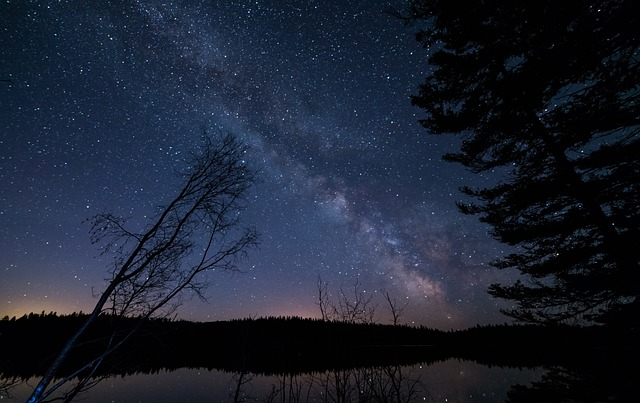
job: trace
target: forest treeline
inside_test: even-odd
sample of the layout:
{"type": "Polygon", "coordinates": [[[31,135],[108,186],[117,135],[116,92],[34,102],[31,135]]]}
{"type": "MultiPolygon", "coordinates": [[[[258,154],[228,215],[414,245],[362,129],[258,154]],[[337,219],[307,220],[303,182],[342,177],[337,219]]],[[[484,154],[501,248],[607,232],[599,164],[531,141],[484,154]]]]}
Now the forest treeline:
{"type": "MultiPolygon", "coordinates": [[[[452,358],[466,359],[489,365],[520,367],[573,364],[583,361],[597,362],[617,352],[630,350],[632,336],[613,332],[605,327],[586,327],[519,325],[489,325],[454,331],[446,331],[410,326],[335,322],[295,317],[275,317],[209,322],[174,321],[163,319],[149,319],[142,322],[138,319],[101,315],[72,351],[69,361],[61,368],[61,375],[66,375],[88,356],[94,356],[107,348],[111,340],[137,326],[135,334],[114,354],[106,358],[99,371],[103,375],[123,375],[142,372],[149,373],[162,369],[201,368],[269,374],[300,373],[370,366],[427,364],[452,358]]],[[[86,314],[57,315],[41,313],[0,320],[0,376],[28,378],[39,375],[47,368],[67,339],[86,318],[86,314]]]]}

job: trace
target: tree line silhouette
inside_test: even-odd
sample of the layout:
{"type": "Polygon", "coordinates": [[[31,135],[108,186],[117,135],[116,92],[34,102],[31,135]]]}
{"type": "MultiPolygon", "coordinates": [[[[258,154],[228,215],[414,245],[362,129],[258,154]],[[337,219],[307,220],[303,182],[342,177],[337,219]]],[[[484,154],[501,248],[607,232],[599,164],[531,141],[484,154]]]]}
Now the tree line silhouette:
{"type": "MultiPolygon", "coordinates": [[[[193,322],[160,318],[144,320],[103,314],[98,317],[91,328],[78,342],[60,369],[59,377],[69,376],[92,355],[104,350],[110,336],[128,332],[135,327],[136,333],[115,352],[106,357],[97,370],[86,369],[92,376],[77,372],[74,379],[86,382],[81,388],[72,388],[71,398],[107,377],[154,373],[185,368],[216,370],[232,373],[237,386],[230,401],[241,401],[252,380],[258,376],[275,376],[280,380],[266,401],[275,401],[288,394],[296,394],[290,401],[304,401],[300,395],[313,389],[336,399],[323,401],[349,401],[360,396],[358,390],[365,391],[370,401],[410,401],[424,386],[410,368],[419,365],[427,366],[451,359],[469,360],[487,366],[548,369],[542,378],[531,385],[513,385],[508,394],[510,402],[543,401],[598,401],[631,396],[635,387],[635,374],[639,373],[638,352],[635,334],[600,326],[487,325],[448,331],[402,325],[388,325],[290,317],[273,317],[212,322],[193,322]]],[[[59,315],[43,312],[0,320],[0,381],[10,386],[42,374],[71,334],[88,314],[59,315]]]]}
{"type": "MultiPolygon", "coordinates": [[[[88,356],[100,351],[109,343],[110,335],[126,333],[135,326],[138,332],[120,347],[119,353],[107,357],[96,374],[128,374],[160,368],[205,368],[266,374],[297,373],[382,365],[407,365],[440,361],[453,357],[475,361],[482,364],[517,367],[534,367],[546,365],[572,365],[587,360],[598,361],[632,346],[633,336],[627,337],[604,327],[589,327],[518,325],[487,325],[456,331],[445,331],[413,326],[351,323],[294,317],[276,317],[210,322],[173,321],[165,319],[148,319],[141,324],[138,319],[101,314],[90,330],[79,341],[60,371],[60,376],[68,376],[88,356]]],[[[29,315],[0,321],[0,373],[4,377],[21,377],[25,379],[42,373],[54,358],[60,347],[85,318],[86,314],[58,315],[50,313],[29,315]],[[15,345],[30,346],[26,349],[15,349],[15,345]]]]}

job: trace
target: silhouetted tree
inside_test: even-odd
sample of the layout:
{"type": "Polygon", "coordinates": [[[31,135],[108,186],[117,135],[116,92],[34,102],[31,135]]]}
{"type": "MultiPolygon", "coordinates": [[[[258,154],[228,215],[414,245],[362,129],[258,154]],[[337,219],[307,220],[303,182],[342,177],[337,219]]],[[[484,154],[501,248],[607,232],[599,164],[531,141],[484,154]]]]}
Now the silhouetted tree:
{"type": "Polygon", "coordinates": [[[392,321],[393,325],[398,325],[400,319],[403,315],[405,310],[408,305],[408,300],[404,301],[404,303],[400,303],[396,297],[392,297],[386,290],[381,290],[382,293],[387,304],[387,308],[392,316],[392,321]]]}
{"type": "MultiPolygon", "coordinates": [[[[34,390],[29,402],[42,401],[63,383],[78,375],[80,371],[50,387],[50,384],[58,369],[80,337],[101,312],[108,312],[115,316],[131,316],[143,319],[170,314],[182,302],[185,291],[204,299],[203,292],[209,284],[207,274],[215,270],[234,270],[238,259],[258,241],[256,232],[242,224],[239,213],[246,207],[244,199],[256,175],[244,162],[246,148],[232,135],[225,135],[218,143],[205,136],[204,143],[198,152],[192,153],[182,177],[185,184],[164,208],[159,209],[149,226],[140,232],[127,229],[123,220],[111,214],[99,214],[92,219],[91,238],[93,242],[105,241],[104,251],[115,254],[113,266],[109,270],[110,280],[91,313],[84,323],[66,344],[34,390]]],[[[92,374],[104,357],[120,345],[130,336],[131,332],[110,343],[105,353],[92,360],[81,370],[92,374]]]]}
{"type": "Polygon", "coordinates": [[[461,163],[472,171],[499,178],[486,188],[463,187],[462,191],[478,202],[458,205],[465,214],[476,214],[492,227],[492,235],[501,242],[514,246],[514,252],[492,263],[499,269],[517,269],[525,276],[511,285],[493,284],[488,291],[493,295],[516,303],[504,313],[523,322],[621,323],[638,320],[640,287],[640,132],[640,3],[633,0],[589,1],[543,1],[506,0],[484,1],[414,0],[406,12],[398,14],[408,21],[423,24],[417,38],[427,50],[430,73],[412,102],[427,113],[421,123],[431,134],[458,134],[462,141],[458,152],[444,155],[445,160],[461,163]]]}
{"type": "Polygon", "coordinates": [[[373,295],[367,295],[365,291],[361,289],[361,284],[357,279],[353,286],[352,295],[345,290],[342,284],[340,288],[337,302],[331,301],[328,289],[328,283],[322,281],[319,275],[317,280],[318,298],[318,303],[321,313],[322,320],[336,321],[350,323],[357,323],[370,324],[374,323],[374,318],[377,305],[373,300],[373,295]]]}

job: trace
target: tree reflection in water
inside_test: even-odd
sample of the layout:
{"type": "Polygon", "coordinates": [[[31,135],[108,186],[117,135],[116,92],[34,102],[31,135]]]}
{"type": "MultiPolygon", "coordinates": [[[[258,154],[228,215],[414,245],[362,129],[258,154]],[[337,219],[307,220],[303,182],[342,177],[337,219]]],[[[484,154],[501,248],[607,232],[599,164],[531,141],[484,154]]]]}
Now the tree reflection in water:
{"type": "MultiPolygon", "coordinates": [[[[72,389],[67,396],[90,403],[108,401],[120,402],[135,401],[171,402],[175,401],[280,402],[397,402],[430,401],[481,402],[573,402],[634,401],[639,366],[630,359],[621,362],[617,356],[607,361],[587,358],[579,363],[537,367],[514,367],[454,358],[417,365],[392,365],[351,368],[345,367],[324,371],[269,374],[210,368],[152,368],[115,375],[101,375],[89,389],[74,397],[72,389]]],[[[33,386],[36,377],[9,376],[0,374],[0,401],[24,402],[33,386]]]]}
{"type": "MultiPolygon", "coordinates": [[[[332,370],[324,372],[270,375],[202,369],[158,369],[136,373],[132,375],[108,377],[77,398],[85,402],[113,401],[118,402],[135,400],[161,402],[185,400],[191,401],[266,402],[402,402],[427,401],[486,402],[504,401],[511,402],[579,402],[632,401],[639,367],[613,363],[605,364],[594,361],[594,365],[582,365],[578,367],[555,366],[542,369],[523,369],[484,365],[457,359],[450,359],[428,365],[404,366],[386,366],[332,370]]],[[[14,378],[0,378],[0,397],[3,401],[20,402],[27,397],[35,379],[14,378]]]]}
{"type": "Polygon", "coordinates": [[[600,365],[591,367],[570,368],[557,366],[548,368],[540,380],[534,382],[530,385],[513,385],[508,392],[507,402],[514,403],[537,402],[626,402],[637,401],[637,377],[640,373],[637,367],[614,365],[600,365]]]}
{"type": "MultiPolygon", "coordinates": [[[[321,372],[290,374],[255,374],[248,372],[228,372],[223,370],[186,368],[173,370],[159,369],[123,376],[113,376],[105,379],[90,390],[78,396],[78,401],[90,403],[108,401],[121,402],[136,401],[173,402],[178,401],[253,402],[402,402],[425,401],[487,402],[504,401],[509,387],[515,383],[530,384],[532,380],[540,379],[540,370],[492,367],[464,360],[450,359],[425,365],[405,366],[384,366],[361,368],[345,368],[321,372]]],[[[31,388],[22,382],[10,390],[12,397],[7,401],[24,402],[31,388]]],[[[32,386],[35,379],[26,380],[32,386]]]]}
{"type": "MultiPolygon", "coordinates": [[[[270,394],[263,400],[267,402],[306,402],[310,401],[329,402],[410,402],[425,399],[430,396],[420,379],[421,375],[413,368],[403,368],[399,366],[333,370],[322,374],[297,375],[287,374],[276,377],[277,382],[272,384],[270,394]]],[[[239,402],[244,400],[233,400],[239,402]]]]}

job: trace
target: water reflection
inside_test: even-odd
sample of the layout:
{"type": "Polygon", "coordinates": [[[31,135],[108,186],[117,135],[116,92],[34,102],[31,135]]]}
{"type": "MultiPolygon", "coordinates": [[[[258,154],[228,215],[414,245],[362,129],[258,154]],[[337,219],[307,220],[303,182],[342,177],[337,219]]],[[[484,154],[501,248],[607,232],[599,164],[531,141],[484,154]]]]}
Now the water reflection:
{"type": "Polygon", "coordinates": [[[556,366],[547,369],[541,378],[529,385],[516,384],[511,387],[508,393],[507,402],[634,402],[638,401],[638,377],[640,373],[636,357],[611,357],[614,358],[605,365],[601,362],[593,361],[577,366],[564,367],[556,366]]]}
{"type": "MultiPolygon", "coordinates": [[[[134,340],[106,358],[97,371],[81,375],[105,377],[93,386],[94,379],[86,377],[93,387],[80,397],[89,401],[272,401],[289,402],[303,401],[334,402],[359,401],[448,401],[465,402],[498,401],[521,402],[544,401],[634,401],[635,383],[639,373],[637,337],[634,331],[598,327],[582,328],[559,326],[485,326],[454,332],[398,326],[364,325],[290,318],[267,318],[205,323],[159,321],[146,323],[134,340]]],[[[42,343],[40,328],[66,341],[66,333],[80,317],[36,316],[13,321],[0,321],[3,326],[0,354],[0,397],[12,397],[12,401],[23,401],[59,348],[54,342],[42,343]],[[13,348],[22,345],[34,346],[27,349],[13,348]]],[[[58,372],[59,376],[76,376],[76,370],[105,350],[103,335],[118,329],[106,316],[101,324],[75,349],[58,372]]],[[[132,319],[119,319],[125,327],[132,319]]]]}
{"type": "MultiPolygon", "coordinates": [[[[402,366],[387,366],[337,370],[304,374],[259,375],[246,372],[228,372],[216,370],[194,369],[160,370],[156,373],[139,373],[135,375],[108,377],[78,398],[84,402],[174,402],[178,401],[239,402],[412,402],[422,401],[449,402],[488,402],[505,401],[508,392],[514,384],[532,385],[532,381],[540,381],[543,370],[537,369],[526,369],[491,367],[464,360],[450,359],[428,365],[402,366]]],[[[5,393],[4,398],[16,402],[25,401],[37,380],[33,378],[9,388],[10,398],[5,393]]]]}

